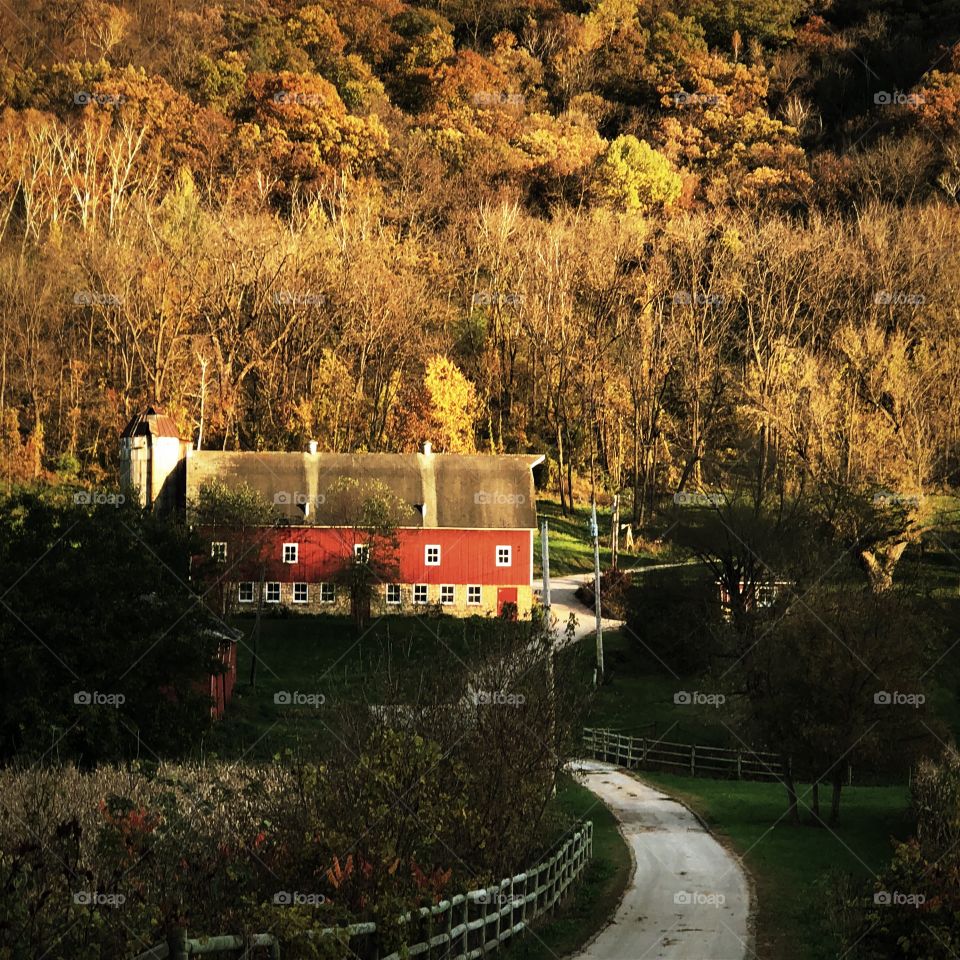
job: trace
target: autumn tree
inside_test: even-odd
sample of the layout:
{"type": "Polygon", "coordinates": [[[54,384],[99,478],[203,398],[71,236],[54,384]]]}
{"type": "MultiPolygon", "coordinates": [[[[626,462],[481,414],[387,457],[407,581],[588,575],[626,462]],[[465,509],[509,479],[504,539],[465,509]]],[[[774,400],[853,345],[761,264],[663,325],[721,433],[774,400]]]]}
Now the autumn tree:
{"type": "Polygon", "coordinates": [[[439,451],[453,453],[474,453],[474,419],[476,415],[477,400],[475,387],[447,357],[436,355],[428,360],[423,382],[427,404],[427,428],[439,451]]]}
{"type": "Polygon", "coordinates": [[[384,483],[362,477],[340,477],[325,491],[326,502],[336,511],[337,525],[341,532],[337,581],[346,588],[350,597],[351,613],[359,637],[370,622],[372,596],[377,586],[397,582],[399,567],[399,546],[398,529],[410,520],[411,506],[392,493],[384,483]]]}
{"type": "Polygon", "coordinates": [[[681,180],[671,167],[669,161],[655,150],[645,141],[640,141],[631,135],[623,135],[609,144],[600,162],[597,175],[599,197],[631,211],[646,212],[659,205],[669,205],[678,199],[681,191],[681,180]]]}

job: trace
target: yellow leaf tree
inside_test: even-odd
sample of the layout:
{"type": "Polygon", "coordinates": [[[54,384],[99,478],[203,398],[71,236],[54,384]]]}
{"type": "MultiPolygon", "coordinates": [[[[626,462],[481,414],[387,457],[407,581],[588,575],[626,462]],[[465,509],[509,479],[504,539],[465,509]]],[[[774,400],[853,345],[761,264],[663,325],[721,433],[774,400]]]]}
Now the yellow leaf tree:
{"type": "Polygon", "coordinates": [[[430,438],[439,450],[452,453],[475,453],[474,427],[477,405],[475,385],[465,376],[453,362],[443,355],[435,355],[428,360],[424,381],[424,386],[428,401],[428,425],[432,434],[430,438]]]}
{"type": "Polygon", "coordinates": [[[630,210],[644,213],[657,205],[669,205],[680,197],[682,182],[667,158],[660,154],[644,141],[628,134],[616,138],[609,146],[600,163],[598,173],[598,193],[602,199],[630,210]]]}

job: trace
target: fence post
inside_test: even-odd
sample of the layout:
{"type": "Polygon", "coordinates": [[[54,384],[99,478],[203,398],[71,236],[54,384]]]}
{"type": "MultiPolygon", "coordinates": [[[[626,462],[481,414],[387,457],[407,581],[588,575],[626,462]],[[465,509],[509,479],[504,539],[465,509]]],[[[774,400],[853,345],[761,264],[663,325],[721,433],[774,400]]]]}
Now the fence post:
{"type": "Polygon", "coordinates": [[[454,927],[453,916],[454,911],[453,902],[453,896],[450,896],[448,901],[449,905],[446,912],[447,916],[446,931],[447,938],[445,948],[448,953],[452,950],[452,932],[454,927]]]}
{"type": "Polygon", "coordinates": [[[691,753],[690,766],[691,776],[696,776],[695,771],[696,749],[695,745],[691,745],[691,753]]]}
{"type": "Polygon", "coordinates": [[[488,927],[490,919],[489,909],[491,905],[496,906],[491,903],[490,888],[488,888],[487,895],[484,899],[483,914],[483,921],[481,929],[481,940],[483,953],[487,953],[488,931],[488,927]]]}
{"type": "Polygon", "coordinates": [[[737,754],[737,776],[738,780],[742,779],[742,751],[738,749],[737,754]]]}
{"type": "Polygon", "coordinates": [[[645,736],[642,741],[642,762],[645,768],[647,762],[648,742],[645,736]]]}
{"type": "Polygon", "coordinates": [[[186,928],[175,928],[168,936],[169,960],[188,960],[188,940],[186,928]]]}
{"type": "Polygon", "coordinates": [[[496,917],[494,929],[494,941],[499,947],[501,933],[502,921],[503,899],[503,883],[497,885],[496,902],[495,906],[496,912],[496,917]]]}

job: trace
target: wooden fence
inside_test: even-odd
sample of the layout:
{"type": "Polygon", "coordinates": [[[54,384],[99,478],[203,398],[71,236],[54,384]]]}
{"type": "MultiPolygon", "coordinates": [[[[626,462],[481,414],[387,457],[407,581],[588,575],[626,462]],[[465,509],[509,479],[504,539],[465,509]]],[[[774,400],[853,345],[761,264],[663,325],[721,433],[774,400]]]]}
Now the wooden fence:
{"type": "Polygon", "coordinates": [[[586,728],[583,735],[583,741],[590,757],[630,768],[681,770],[693,776],[753,780],[782,780],[783,767],[778,754],[746,749],[730,749],[672,742],[659,739],[625,735],[606,729],[586,728]]]}
{"type": "MultiPolygon", "coordinates": [[[[418,957],[429,960],[473,960],[495,950],[509,939],[523,932],[533,920],[554,908],[574,881],[579,878],[593,854],[593,824],[587,820],[576,828],[552,855],[526,871],[487,888],[456,895],[432,907],[424,907],[400,917],[401,928],[406,930],[403,949],[382,956],[376,923],[371,922],[311,931],[307,935],[333,938],[342,942],[344,956],[348,952],[360,960],[397,960],[418,957]]],[[[266,951],[271,960],[281,960],[280,940],[271,934],[259,934],[248,937],[229,935],[204,938],[188,938],[186,930],[178,930],[167,943],[159,944],[138,956],[135,960],[185,960],[192,956],[242,950],[245,958],[255,949],[266,951]]]]}

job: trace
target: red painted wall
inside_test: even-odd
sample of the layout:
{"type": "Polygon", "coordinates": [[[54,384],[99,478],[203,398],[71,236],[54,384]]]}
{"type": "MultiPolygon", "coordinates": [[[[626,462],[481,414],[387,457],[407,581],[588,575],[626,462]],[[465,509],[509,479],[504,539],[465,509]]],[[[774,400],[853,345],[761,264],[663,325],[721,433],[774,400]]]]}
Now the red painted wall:
{"type": "MultiPolygon", "coordinates": [[[[529,585],[531,566],[531,530],[510,531],[429,529],[406,529],[398,531],[395,558],[398,568],[397,583],[507,585],[529,585]],[[428,544],[441,546],[441,566],[425,566],[425,548],[428,544]],[[497,567],[496,547],[500,545],[513,547],[511,567],[497,567]]],[[[233,540],[224,532],[203,532],[203,542],[224,541],[228,543],[227,565],[236,569],[230,573],[230,580],[256,579],[260,556],[264,559],[265,580],[287,582],[329,582],[353,552],[354,542],[364,542],[363,536],[355,536],[354,531],[325,528],[295,527],[282,530],[268,529],[233,540]],[[282,563],[282,543],[299,543],[299,561],[293,564],[282,563]],[[236,562],[244,554],[248,560],[236,562]]],[[[209,554],[197,561],[209,562],[209,554]]]]}

